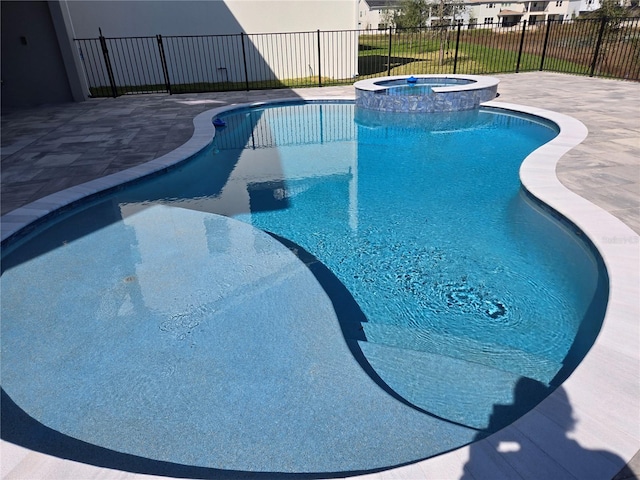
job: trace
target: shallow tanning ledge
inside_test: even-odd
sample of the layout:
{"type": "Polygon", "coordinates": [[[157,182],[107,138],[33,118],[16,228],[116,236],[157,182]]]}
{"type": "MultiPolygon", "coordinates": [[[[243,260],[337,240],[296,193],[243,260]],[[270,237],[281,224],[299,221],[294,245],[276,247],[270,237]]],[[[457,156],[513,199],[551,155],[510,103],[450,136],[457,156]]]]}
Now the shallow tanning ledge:
{"type": "Polygon", "coordinates": [[[469,75],[457,75],[435,74],[433,75],[408,75],[384,77],[359,81],[354,84],[356,92],[356,105],[362,108],[374,110],[393,112],[417,112],[422,113],[470,110],[478,107],[481,103],[494,99],[497,95],[498,78],[493,77],[469,75]]]}

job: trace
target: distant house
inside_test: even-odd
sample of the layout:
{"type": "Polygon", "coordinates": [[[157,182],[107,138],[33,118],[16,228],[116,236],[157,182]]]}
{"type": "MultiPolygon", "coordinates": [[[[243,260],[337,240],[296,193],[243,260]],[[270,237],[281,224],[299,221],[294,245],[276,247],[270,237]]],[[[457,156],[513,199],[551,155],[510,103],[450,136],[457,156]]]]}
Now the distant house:
{"type": "Polygon", "coordinates": [[[594,11],[599,9],[601,5],[601,4],[600,0],[581,0],[580,7],[580,12],[584,12],[585,13],[594,11]]]}
{"type": "Polygon", "coordinates": [[[399,11],[402,2],[399,0],[358,0],[358,30],[372,30],[385,29],[389,27],[388,20],[392,16],[399,11]]]}
{"type": "Polygon", "coordinates": [[[495,0],[491,1],[485,0],[466,0],[465,3],[468,8],[466,19],[469,24],[481,27],[503,26],[507,27],[516,25],[525,20],[530,25],[543,23],[549,20],[563,20],[573,18],[579,15],[582,0],[495,0]]]}
{"type": "MultiPolygon", "coordinates": [[[[389,20],[402,9],[402,0],[358,0],[358,26],[359,30],[381,31],[390,27],[389,20]]],[[[428,16],[425,20],[425,26],[430,26],[442,22],[437,16],[437,12],[439,4],[438,0],[432,0],[427,2],[429,10],[428,16]]],[[[444,17],[444,21],[450,24],[454,24],[459,20],[464,19],[463,13],[466,8],[465,2],[454,2],[457,7],[454,15],[449,14],[444,17]]],[[[448,12],[451,12],[452,8],[447,8],[448,12]]]]}
{"type": "MultiPolygon", "coordinates": [[[[489,28],[499,26],[505,27],[514,26],[525,20],[530,25],[543,23],[549,20],[567,20],[578,16],[580,12],[597,10],[600,6],[600,0],[464,0],[455,3],[457,7],[455,16],[449,15],[440,20],[436,14],[438,1],[427,2],[430,8],[429,18],[425,21],[428,27],[438,23],[455,24],[460,21],[473,27],[482,28],[489,28]]],[[[380,0],[358,0],[358,25],[360,30],[374,30],[388,28],[385,11],[392,15],[400,10],[402,1],[380,0]]],[[[620,0],[621,3],[629,0],[620,0]]]]}

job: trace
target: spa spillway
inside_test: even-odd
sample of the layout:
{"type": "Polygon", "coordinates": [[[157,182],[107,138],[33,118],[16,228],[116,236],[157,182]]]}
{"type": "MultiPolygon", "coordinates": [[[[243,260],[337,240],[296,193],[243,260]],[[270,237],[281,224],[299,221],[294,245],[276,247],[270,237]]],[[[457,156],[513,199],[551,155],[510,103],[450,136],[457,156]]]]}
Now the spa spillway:
{"type": "Polygon", "coordinates": [[[468,110],[478,108],[481,103],[494,99],[497,94],[498,79],[493,77],[468,75],[421,75],[413,76],[403,75],[364,80],[355,83],[356,95],[356,105],[361,108],[391,112],[417,112],[424,113],[468,110]]]}

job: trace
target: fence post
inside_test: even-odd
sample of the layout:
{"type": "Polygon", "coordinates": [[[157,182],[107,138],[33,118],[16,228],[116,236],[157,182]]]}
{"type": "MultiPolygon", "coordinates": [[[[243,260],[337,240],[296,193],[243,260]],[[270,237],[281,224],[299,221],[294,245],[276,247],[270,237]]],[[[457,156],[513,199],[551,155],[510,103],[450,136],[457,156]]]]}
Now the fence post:
{"type": "Polygon", "coordinates": [[[318,59],[318,86],[322,88],[321,71],[321,33],[319,28],[317,31],[317,41],[318,49],[317,47],[318,59]]]}
{"type": "Polygon", "coordinates": [[[117,91],[115,83],[115,80],[109,56],[105,37],[102,34],[101,28],[99,28],[99,38],[103,54],[109,80],[113,98],[117,97],[117,91]]]}
{"type": "Polygon", "coordinates": [[[601,24],[598,36],[593,59],[590,69],[590,72],[589,76],[592,77],[594,76],[595,70],[600,49],[605,28],[609,18],[603,17],[601,21],[601,24]]]}
{"type": "Polygon", "coordinates": [[[245,80],[245,86],[247,91],[249,91],[248,73],[247,64],[246,54],[245,41],[245,36],[244,32],[240,32],[241,39],[242,49],[245,80]]]}
{"type": "Polygon", "coordinates": [[[462,21],[459,21],[457,27],[456,44],[454,58],[454,63],[453,74],[456,74],[457,70],[457,63],[459,47],[461,30],[462,25],[462,21]]]}
{"type": "Polygon", "coordinates": [[[552,20],[548,18],[547,23],[547,28],[543,47],[542,56],[539,69],[541,71],[543,71],[543,67],[546,53],[547,47],[550,31],[552,20]]]}
{"type": "Polygon", "coordinates": [[[388,58],[388,65],[387,76],[391,76],[391,60],[392,40],[392,26],[389,26],[389,39],[388,58]]]}
{"type": "Polygon", "coordinates": [[[515,73],[519,73],[520,66],[522,53],[526,29],[527,21],[525,20],[524,19],[523,24],[522,33],[520,41],[516,68],[515,73]]]}
{"type": "Polygon", "coordinates": [[[165,84],[169,94],[172,95],[171,87],[166,60],[162,39],[162,35],[158,34],[157,33],[156,37],[158,45],[160,56],[163,73],[165,80],[165,84]]]}

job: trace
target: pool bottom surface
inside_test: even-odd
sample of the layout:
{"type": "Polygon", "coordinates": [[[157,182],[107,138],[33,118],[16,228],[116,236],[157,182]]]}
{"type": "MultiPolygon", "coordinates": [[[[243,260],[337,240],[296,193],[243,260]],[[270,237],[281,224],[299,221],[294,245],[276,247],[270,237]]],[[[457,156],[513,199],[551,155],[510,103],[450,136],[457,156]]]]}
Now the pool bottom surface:
{"type": "MultiPolygon", "coordinates": [[[[166,462],[228,470],[267,472],[332,472],[368,470],[416,461],[473,441],[478,431],[435,418],[414,408],[390,394],[352,353],[358,334],[340,323],[331,300],[308,266],[270,235],[241,222],[213,214],[155,205],[100,231],[113,241],[92,260],[98,265],[85,265],[84,249],[91,246],[91,235],[69,242],[66,247],[31,261],[28,267],[36,271],[50,261],[60,266],[52,282],[59,290],[41,293],[29,305],[31,315],[21,323],[19,332],[3,322],[3,337],[12,337],[12,346],[3,350],[2,382],[7,394],[25,411],[46,426],[99,447],[166,462]],[[114,267],[106,278],[89,276],[90,268],[124,264],[121,257],[133,253],[130,271],[114,267]],[[42,318],[63,318],[70,299],[86,322],[70,321],[43,323],[42,318]],[[100,289],[104,292],[100,303],[83,301],[86,290],[100,289]],[[148,259],[134,269],[136,256],[158,255],[148,259]],[[208,242],[205,231],[217,233],[215,246],[208,242]],[[196,278],[207,289],[188,290],[196,278]]],[[[7,281],[2,296],[19,295],[24,285],[7,281]]],[[[473,405],[472,397],[457,395],[455,399],[473,405]]],[[[442,358],[433,358],[443,372],[442,358]]],[[[2,277],[11,280],[11,268],[2,277]]],[[[472,383],[474,368],[467,369],[472,383]]]]}

